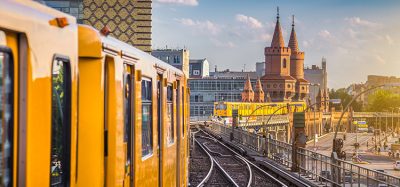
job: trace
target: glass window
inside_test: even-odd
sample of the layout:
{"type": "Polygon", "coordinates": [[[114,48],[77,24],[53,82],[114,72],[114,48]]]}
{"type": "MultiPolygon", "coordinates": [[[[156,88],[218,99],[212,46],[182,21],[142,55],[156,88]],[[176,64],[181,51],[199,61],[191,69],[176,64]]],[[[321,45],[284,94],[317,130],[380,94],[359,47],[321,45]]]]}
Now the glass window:
{"type": "Polygon", "coordinates": [[[12,177],[13,155],[13,73],[12,64],[13,60],[12,57],[11,52],[8,48],[4,49],[5,48],[0,47],[0,104],[0,119],[1,123],[0,128],[0,147],[1,145],[0,154],[0,172],[0,177],[1,181],[0,186],[11,186],[12,181],[12,177]],[[1,52],[2,51],[8,51],[6,52],[1,52]]]}
{"type": "Polygon", "coordinates": [[[142,156],[146,156],[152,154],[153,150],[153,143],[152,136],[153,138],[152,125],[152,81],[148,79],[144,79],[143,78],[141,87],[142,97],[142,156]]]}
{"type": "Polygon", "coordinates": [[[283,68],[286,68],[287,64],[285,63],[287,63],[285,57],[283,60],[283,68]]]}
{"type": "Polygon", "coordinates": [[[69,186],[70,156],[70,109],[70,80],[69,61],[65,59],[56,58],[53,62],[52,73],[52,108],[51,147],[51,159],[50,182],[51,186],[69,186]]]}
{"type": "Polygon", "coordinates": [[[173,89],[172,85],[168,85],[167,88],[167,142],[170,144],[174,142],[174,131],[173,106],[173,89]]]}
{"type": "Polygon", "coordinates": [[[125,64],[124,81],[124,89],[123,93],[124,103],[124,142],[127,146],[126,151],[126,166],[130,166],[132,155],[131,156],[132,148],[132,134],[131,130],[132,124],[132,95],[133,89],[132,76],[131,71],[132,73],[132,67],[128,65],[125,64]]]}

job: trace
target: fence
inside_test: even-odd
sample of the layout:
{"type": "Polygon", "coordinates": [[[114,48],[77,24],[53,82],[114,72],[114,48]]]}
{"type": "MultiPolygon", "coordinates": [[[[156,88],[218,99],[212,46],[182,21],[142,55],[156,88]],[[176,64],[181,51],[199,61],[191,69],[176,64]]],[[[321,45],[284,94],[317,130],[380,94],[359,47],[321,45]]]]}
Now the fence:
{"type": "MultiPolygon", "coordinates": [[[[328,186],[381,186],[400,186],[400,178],[393,176],[374,170],[359,166],[348,161],[342,160],[324,155],[304,148],[298,148],[295,150],[292,149],[292,145],[287,143],[275,140],[271,138],[265,138],[259,135],[250,133],[239,129],[233,129],[234,141],[243,145],[260,154],[274,161],[287,169],[298,168],[298,174],[300,176],[314,181],[321,185],[328,186]],[[293,165],[293,160],[297,158],[297,165],[293,165]]],[[[216,133],[222,136],[229,137],[232,131],[231,127],[216,123],[211,123],[211,129],[216,133]]]]}

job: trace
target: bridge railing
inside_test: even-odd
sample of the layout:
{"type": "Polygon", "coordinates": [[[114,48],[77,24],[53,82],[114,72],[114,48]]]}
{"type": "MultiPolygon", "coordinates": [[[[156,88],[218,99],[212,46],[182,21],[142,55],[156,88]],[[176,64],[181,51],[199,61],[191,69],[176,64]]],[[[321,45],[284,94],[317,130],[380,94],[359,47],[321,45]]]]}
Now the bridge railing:
{"type": "MultiPolygon", "coordinates": [[[[265,138],[259,135],[238,129],[234,129],[234,141],[272,160],[289,170],[295,166],[299,169],[297,173],[300,176],[314,181],[322,185],[329,186],[394,186],[400,186],[400,178],[360,166],[349,161],[336,159],[308,149],[302,148],[297,148],[294,156],[292,146],[292,145],[288,143],[269,138],[265,138]],[[293,165],[296,158],[298,162],[296,166],[293,165]]],[[[211,129],[216,133],[222,136],[228,137],[232,131],[231,127],[221,124],[215,123],[211,123],[211,129]]]]}

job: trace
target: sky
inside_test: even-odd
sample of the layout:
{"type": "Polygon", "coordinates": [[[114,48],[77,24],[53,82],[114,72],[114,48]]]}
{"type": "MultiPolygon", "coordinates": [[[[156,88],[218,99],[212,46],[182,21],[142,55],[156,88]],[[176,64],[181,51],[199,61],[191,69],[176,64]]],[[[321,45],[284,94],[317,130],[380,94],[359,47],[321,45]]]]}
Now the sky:
{"type": "Polygon", "coordinates": [[[321,60],[324,56],[327,60],[328,80],[328,87],[333,88],[346,87],[353,83],[359,83],[367,81],[367,75],[379,75],[400,76],[400,1],[394,0],[303,0],[153,0],[152,49],[168,48],[172,49],[185,48],[189,49],[191,59],[198,59],[207,58],[210,63],[210,69],[214,71],[215,64],[219,70],[229,69],[233,71],[255,71],[255,62],[264,62],[264,47],[270,46],[276,19],[276,10],[279,5],[280,19],[286,46],[289,40],[293,14],[295,18],[295,27],[300,49],[305,52],[305,66],[321,65],[321,60]]]}

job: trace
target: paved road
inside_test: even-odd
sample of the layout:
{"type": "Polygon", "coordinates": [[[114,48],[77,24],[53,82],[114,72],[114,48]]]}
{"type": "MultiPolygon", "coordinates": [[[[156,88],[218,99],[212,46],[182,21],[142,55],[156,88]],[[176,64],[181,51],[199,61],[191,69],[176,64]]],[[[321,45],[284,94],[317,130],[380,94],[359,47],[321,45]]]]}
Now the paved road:
{"type": "MultiPolygon", "coordinates": [[[[388,156],[388,151],[382,151],[379,155],[373,152],[371,148],[373,148],[374,144],[372,140],[373,134],[371,133],[358,133],[358,141],[360,144],[359,153],[362,160],[370,163],[368,164],[358,164],[358,165],[372,169],[382,169],[386,172],[392,175],[400,177],[400,171],[395,171],[393,168],[393,164],[395,160],[388,156]],[[367,141],[368,143],[368,149],[367,146],[367,141]]],[[[332,149],[332,142],[334,134],[330,133],[319,138],[316,145],[318,152],[325,155],[330,156],[332,149]]],[[[343,149],[347,154],[348,160],[350,160],[351,156],[354,152],[354,147],[353,145],[356,141],[356,133],[347,133],[346,138],[343,149]]],[[[314,149],[314,145],[313,141],[307,143],[306,147],[310,149],[314,149]]],[[[343,138],[343,133],[339,133],[338,136],[339,138],[343,138]]],[[[397,139],[395,138],[388,138],[391,139],[397,139]]],[[[389,139],[389,143],[391,142],[389,139]]]]}

